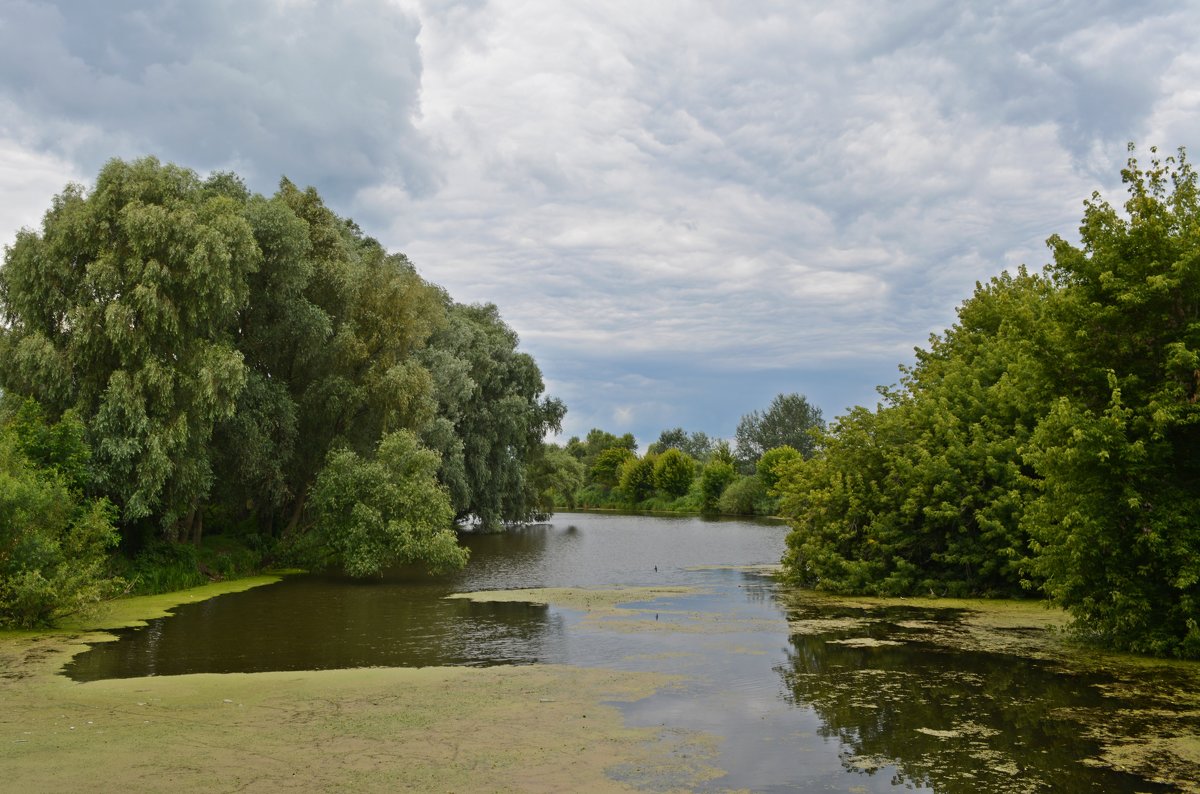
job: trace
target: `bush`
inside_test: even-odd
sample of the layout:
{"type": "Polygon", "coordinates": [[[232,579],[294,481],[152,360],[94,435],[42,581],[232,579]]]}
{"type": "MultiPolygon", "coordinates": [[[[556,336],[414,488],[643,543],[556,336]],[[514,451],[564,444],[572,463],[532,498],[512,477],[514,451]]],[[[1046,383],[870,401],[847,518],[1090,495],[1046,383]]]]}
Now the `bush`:
{"type": "Polygon", "coordinates": [[[717,509],[719,500],[725,489],[737,476],[734,466],[724,460],[714,457],[702,470],[700,480],[701,505],[703,510],[710,511],[717,509]]]}
{"type": "Polygon", "coordinates": [[[629,457],[621,468],[619,482],[619,490],[628,503],[638,503],[652,496],[655,488],[656,455],[649,453],[643,458],[629,457]]]}
{"type": "MultiPolygon", "coordinates": [[[[28,438],[9,423],[0,428],[0,624],[27,627],[49,625],[68,615],[83,612],[114,590],[119,584],[107,574],[107,550],[119,540],[113,525],[115,511],[106,500],[85,500],[77,489],[72,488],[65,471],[76,471],[75,461],[58,461],[49,447],[43,466],[35,465],[21,449],[28,438]]],[[[86,449],[82,443],[82,425],[68,417],[60,424],[47,427],[39,419],[34,425],[50,431],[45,436],[72,439],[63,449],[86,449]]]]}
{"type": "Polygon", "coordinates": [[[421,446],[412,432],[401,431],[383,436],[372,459],[364,459],[351,450],[332,451],[313,488],[311,502],[317,522],[309,534],[315,562],[342,568],[352,576],[360,577],[378,574],[383,568],[398,564],[424,563],[431,572],[462,568],[466,563],[468,551],[459,545],[452,528],[454,513],[447,491],[436,479],[440,455],[421,446]]]}
{"type": "Polygon", "coordinates": [[[679,497],[687,494],[695,475],[695,463],[689,456],[677,449],[672,448],[667,450],[660,455],[654,465],[653,476],[655,486],[665,494],[674,497],[679,497]]]}
{"type": "Polygon", "coordinates": [[[756,472],[767,492],[771,492],[777,485],[783,473],[789,465],[802,457],[800,452],[791,446],[785,445],[767,450],[756,464],[756,472]]]}
{"type": "Polygon", "coordinates": [[[140,595],[149,595],[186,589],[207,583],[211,579],[201,572],[199,564],[199,552],[195,546],[162,540],[152,542],[136,555],[121,573],[130,583],[129,592],[140,595]]]}
{"type": "Polygon", "coordinates": [[[721,513],[736,515],[752,515],[758,512],[758,507],[767,497],[766,490],[760,478],[756,475],[740,477],[728,485],[718,500],[718,508],[721,513]]]}

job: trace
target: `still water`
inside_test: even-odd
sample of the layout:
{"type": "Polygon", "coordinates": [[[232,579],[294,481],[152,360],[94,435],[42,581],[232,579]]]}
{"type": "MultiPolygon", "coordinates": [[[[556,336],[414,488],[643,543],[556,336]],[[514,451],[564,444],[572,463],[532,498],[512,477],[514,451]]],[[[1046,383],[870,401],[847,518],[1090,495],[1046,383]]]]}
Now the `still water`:
{"type": "Polygon", "coordinates": [[[621,707],[629,724],[662,726],[667,731],[703,731],[722,737],[715,764],[728,774],[705,785],[707,790],[882,792],[900,790],[952,792],[1139,792],[1184,790],[1098,765],[1100,727],[1132,733],[1163,729],[1144,713],[1200,734],[1200,718],[1172,701],[1162,693],[1200,683],[1187,667],[1116,673],[1008,652],[965,649],[930,640],[933,633],[954,634],[959,616],[952,610],[910,608],[842,612],[835,606],[782,590],[756,567],[779,561],[787,527],[767,522],[561,513],[552,522],[494,535],[465,535],[472,559],[464,572],[436,580],[403,571],[366,583],[327,576],[295,576],[273,585],[189,605],[77,656],[64,672],[76,680],[157,675],[358,667],[556,663],[685,674],[687,684],[621,707]],[[688,584],[700,592],[634,605],[618,620],[588,620],[573,610],[519,603],[480,603],[444,597],[455,592],[516,588],[646,586],[688,584]]]}

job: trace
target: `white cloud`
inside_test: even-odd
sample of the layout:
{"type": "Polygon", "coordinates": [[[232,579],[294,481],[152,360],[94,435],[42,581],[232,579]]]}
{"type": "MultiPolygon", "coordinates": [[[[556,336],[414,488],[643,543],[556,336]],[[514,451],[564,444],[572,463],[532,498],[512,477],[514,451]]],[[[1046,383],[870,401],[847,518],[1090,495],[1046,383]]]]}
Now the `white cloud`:
{"type": "Polygon", "coordinates": [[[15,240],[17,231],[23,228],[38,229],[43,215],[50,205],[52,199],[70,181],[84,181],[72,164],[52,155],[29,148],[12,138],[0,136],[0,172],[3,176],[3,185],[0,191],[0,246],[10,246],[15,240]]]}

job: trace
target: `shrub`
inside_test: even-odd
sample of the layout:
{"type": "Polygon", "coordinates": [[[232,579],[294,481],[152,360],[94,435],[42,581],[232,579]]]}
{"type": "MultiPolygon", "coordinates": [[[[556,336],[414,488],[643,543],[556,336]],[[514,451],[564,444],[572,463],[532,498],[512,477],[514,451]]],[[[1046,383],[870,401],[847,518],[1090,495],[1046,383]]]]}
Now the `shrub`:
{"type": "MultiPolygon", "coordinates": [[[[49,447],[43,466],[35,465],[23,451],[25,438],[9,423],[0,428],[0,624],[28,627],[52,624],[62,617],[85,611],[115,589],[118,583],[107,574],[107,550],[119,540],[113,525],[115,511],[106,500],[86,500],[70,483],[64,471],[75,471],[75,460],[58,461],[49,447]]],[[[61,448],[76,451],[83,449],[81,425],[68,417],[64,422],[47,427],[38,420],[49,438],[70,439],[61,448]]]]}
{"type": "Polygon", "coordinates": [[[708,511],[717,510],[718,502],[725,489],[737,476],[733,465],[721,459],[714,457],[702,470],[700,478],[701,505],[703,510],[708,511]]]}
{"type": "Polygon", "coordinates": [[[756,513],[759,505],[767,496],[766,490],[760,478],[756,475],[740,477],[728,485],[718,500],[718,508],[721,513],[736,515],[752,515],[756,513]]]}
{"type": "Polygon", "coordinates": [[[677,449],[672,448],[667,450],[660,455],[654,465],[653,476],[655,486],[665,494],[674,497],[679,497],[687,494],[695,475],[695,462],[689,456],[677,449]]]}

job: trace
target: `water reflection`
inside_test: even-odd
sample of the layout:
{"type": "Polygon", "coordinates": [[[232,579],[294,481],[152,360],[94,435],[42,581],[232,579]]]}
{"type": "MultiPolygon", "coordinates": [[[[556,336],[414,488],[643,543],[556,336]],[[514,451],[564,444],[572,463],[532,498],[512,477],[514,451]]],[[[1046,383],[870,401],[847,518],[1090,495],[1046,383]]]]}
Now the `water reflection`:
{"type": "MultiPolygon", "coordinates": [[[[955,631],[955,613],[950,610],[875,610],[864,626],[818,634],[795,633],[790,639],[786,663],[778,667],[790,703],[814,710],[821,722],[820,735],[838,740],[845,769],[868,774],[887,764],[896,783],[930,787],[939,792],[1004,792],[1008,791],[1099,792],[1176,791],[1136,777],[1084,763],[1099,756],[1100,744],[1089,736],[1095,719],[1148,704],[1128,697],[1118,701],[1104,695],[1104,686],[1114,681],[1110,674],[1069,669],[1058,662],[1019,658],[1007,654],[954,650],[921,639],[930,624],[941,624],[944,631],[955,631]]],[[[847,615],[829,607],[819,616],[834,621],[847,615]]],[[[798,619],[811,622],[815,611],[810,606],[798,619]]]]}

